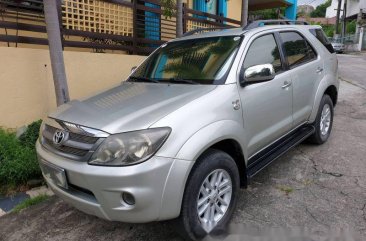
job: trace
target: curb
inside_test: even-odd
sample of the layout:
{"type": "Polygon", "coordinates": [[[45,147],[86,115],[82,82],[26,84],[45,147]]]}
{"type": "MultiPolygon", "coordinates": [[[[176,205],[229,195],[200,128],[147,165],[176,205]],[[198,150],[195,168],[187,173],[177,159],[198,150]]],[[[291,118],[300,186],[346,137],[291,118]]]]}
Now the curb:
{"type": "Polygon", "coordinates": [[[20,203],[27,199],[36,197],[40,195],[42,195],[53,196],[54,194],[51,190],[51,189],[46,186],[40,186],[42,187],[37,187],[25,192],[21,193],[17,193],[16,195],[8,197],[0,197],[0,217],[3,216],[8,213],[16,206],[20,203]]]}

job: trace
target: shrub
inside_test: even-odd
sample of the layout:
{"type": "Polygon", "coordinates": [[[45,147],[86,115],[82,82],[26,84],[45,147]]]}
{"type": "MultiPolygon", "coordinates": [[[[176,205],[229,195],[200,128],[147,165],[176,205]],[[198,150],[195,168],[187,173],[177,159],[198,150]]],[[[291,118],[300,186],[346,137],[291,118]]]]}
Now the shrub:
{"type": "Polygon", "coordinates": [[[15,133],[6,130],[0,129],[0,187],[8,186],[24,185],[29,180],[35,178],[41,178],[41,172],[38,163],[35,147],[35,143],[38,136],[39,126],[39,121],[31,124],[25,133],[21,135],[20,139],[17,139],[15,133]]]}
{"type": "Polygon", "coordinates": [[[27,129],[23,134],[19,136],[19,141],[20,141],[22,145],[29,147],[34,147],[36,142],[39,135],[40,128],[42,121],[43,120],[38,120],[28,125],[27,129]]]}

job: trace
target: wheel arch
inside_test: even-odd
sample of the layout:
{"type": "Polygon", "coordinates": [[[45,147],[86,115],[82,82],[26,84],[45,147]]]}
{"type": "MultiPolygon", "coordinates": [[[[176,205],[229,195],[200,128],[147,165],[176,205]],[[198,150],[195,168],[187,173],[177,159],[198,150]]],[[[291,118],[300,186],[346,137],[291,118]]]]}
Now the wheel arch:
{"type": "Polygon", "coordinates": [[[319,106],[321,100],[324,95],[325,94],[329,95],[332,100],[334,107],[337,103],[338,97],[338,91],[337,87],[333,84],[329,84],[325,81],[320,84],[316,93],[311,115],[310,114],[309,121],[310,123],[314,122],[316,118],[318,112],[319,106]]]}
{"type": "Polygon", "coordinates": [[[336,106],[338,98],[338,91],[336,87],[334,86],[336,85],[332,85],[328,86],[323,95],[325,94],[329,95],[332,100],[333,104],[333,106],[336,106]]]}
{"type": "Polygon", "coordinates": [[[245,146],[245,133],[241,124],[232,120],[223,120],[221,121],[215,122],[199,130],[187,140],[175,157],[177,161],[171,169],[166,181],[167,185],[165,188],[162,200],[162,207],[164,206],[160,214],[160,220],[170,219],[179,216],[186,185],[197,161],[207,150],[214,149],[224,151],[234,159],[237,165],[240,177],[240,187],[246,187],[247,182],[245,157],[246,158],[244,146],[245,146]],[[175,190],[173,195],[171,194],[170,190],[175,190]],[[182,170],[186,170],[183,177],[182,170]]]}

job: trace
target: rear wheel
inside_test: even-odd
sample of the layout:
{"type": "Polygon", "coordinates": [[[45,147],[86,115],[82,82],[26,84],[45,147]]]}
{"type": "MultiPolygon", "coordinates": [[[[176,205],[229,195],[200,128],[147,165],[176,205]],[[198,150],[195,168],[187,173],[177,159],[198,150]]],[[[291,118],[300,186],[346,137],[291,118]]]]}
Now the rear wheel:
{"type": "Polygon", "coordinates": [[[185,238],[193,240],[201,239],[209,233],[224,229],[230,220],[236,204],[237,195],[239,188],[239,173],[235,161],[227,154],[221,151],[210,149],[197,160],[197,164],[192,170],[187,183],[182,204],[181,215],[176,221],[178,230],[185,238]]]}
{"type": "Polygon", "coordinates": [[[333,109],[333,103],[329,95],[324,95],[321,100],[319,108],[316,119],[314,123],[315,131],[314,133],[309,139],[310,142],[316,144],[320,144],[318,145],[325,143],[328,139],[330,135],[332,127],[333,121],[334,110],[333,109]]]}

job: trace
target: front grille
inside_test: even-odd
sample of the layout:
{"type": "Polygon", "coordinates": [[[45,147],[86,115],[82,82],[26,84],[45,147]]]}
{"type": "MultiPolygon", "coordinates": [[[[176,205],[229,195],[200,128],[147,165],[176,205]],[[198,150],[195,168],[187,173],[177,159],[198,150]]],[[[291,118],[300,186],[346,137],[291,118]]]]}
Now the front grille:
{"type": "Polygon", "coordinates": [[[67,130],[58,128],[45,124],[42,134],[42,138],[41,142],[44,147],[55,154],[76,160],[82,161],[88,159],[96,148],[100,143],[102,138],[95,137],[71,132],[67,130]],[[61,144],[55,144],[53,141],[53,137],[56,131],[63,131],[68,133],[67,139],[61,144]]]}
{"type": "MultiPolygon", "coordinates": [[[[84,135],[79,134],[70,132],[69,135],[69,139],[75,141],[84,143],[89,144],[95,144],[99,138],[97,137],[95,137],[84,135]]],[[[46,124],[45,127],[44,131],[52,133],[52,136],[57,130],[61,130],[46,124]]]]}
{"type": "Polygon", "coordinates": [[[45,138],[44,141],[47,146],[51,146],[55,149],[56,149],[61,152],[71,154],[71,155],[82,156],[86,155],[88,152],[88,150],[83,150],[71,147],[65,146],[66,145],[57,146],[59,145],[54,145],[53,142],[45,138]]]}

